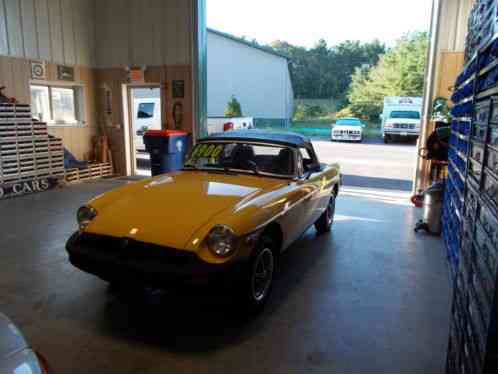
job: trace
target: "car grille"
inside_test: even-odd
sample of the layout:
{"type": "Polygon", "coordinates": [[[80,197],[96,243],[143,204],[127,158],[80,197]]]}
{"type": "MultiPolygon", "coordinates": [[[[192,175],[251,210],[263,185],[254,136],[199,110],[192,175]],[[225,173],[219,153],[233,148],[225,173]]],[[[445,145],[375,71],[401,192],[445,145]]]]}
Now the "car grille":
{"type": "Polygon", "coordinates": [[[335,130],[334,133],[334,135],[360,135],[361,133],[360,131],[354,130],[335,130]]]}
{"type": "Polygon", "coordinates": [[[79,244],[83,247],[100,251],[105,252],[106,254],[124,257],[129,260],[146,261],[155,261],[165,263],[182,265],[194,262],[197,258],[194,253],[147,243],[137,241],[125,238],[118,238],[107,236],[84,233],[79,238],[79,244]]]}
{"type": "Polygon", "coordinates": [[[394,124],[394,128],[397,129],[415,129],[415,124],[394,124]]]}

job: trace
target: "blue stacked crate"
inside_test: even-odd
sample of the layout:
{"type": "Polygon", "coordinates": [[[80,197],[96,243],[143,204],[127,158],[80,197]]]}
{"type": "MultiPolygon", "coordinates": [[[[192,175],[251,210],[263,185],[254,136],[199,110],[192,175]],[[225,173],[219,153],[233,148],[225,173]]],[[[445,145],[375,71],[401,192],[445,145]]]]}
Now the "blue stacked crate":
{"type": "MultiPolygon", "coordinates": [[[[481,37],[482,43],[476,57],[467,63],[467,67],[458,78],[455,93],[452,98],[455,104],[452,113],[450,147],[448,155],[449,167],[443,212],[443,234],[447,249],[454,288],[446,373],[498,373],[498,180],[498,96],[498,70],[498,37],[494,34],[481,37]],[[474,87],[469,97],[469,83],[474,87]]],[[[497,1],[486,0],[478,2],[484,18],[489,24],[489,19],[496,16],[497,1]]]]}
{"type": "Polygon", "coordinates": [[[454,105],[451,112],[453,118],[451,124],[451,133],[449,141],[448,162],[448,175],[445,192],[443,206],[443,235],[447,250],[447,255],[449,263],[450,277],[452,284],[456,284],[459,264],[461,241],[462,220],[465,189],[465,181],[467,169],[467,155],[469,148],[469,130],[474,108],[473,96],[474,90],[475,74],[477,70],[477,63],[471,63],[460,75],[457,80],[457,88],[452,97],[454,105]]]}

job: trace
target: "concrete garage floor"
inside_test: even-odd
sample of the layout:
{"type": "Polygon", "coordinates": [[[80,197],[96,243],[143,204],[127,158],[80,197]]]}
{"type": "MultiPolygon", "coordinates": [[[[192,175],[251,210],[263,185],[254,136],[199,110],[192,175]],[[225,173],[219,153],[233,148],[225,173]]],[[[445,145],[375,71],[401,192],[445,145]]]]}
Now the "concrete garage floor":
{"type": "Polygon", "coordinates": [[[106,283],[73,268],[68,262],[64,247],[66,239],[76,228],[74,218],[76,209],[89,198],[118,185],[123,181],[107,180],[0,202],[1,238],[0,309],[21,327],[31,344],[46,355],[57,373],[256,373],[443,373],[447,338],[450,297],[444,251],[440,239],[414,234],[412,229],[420,211],[371,193],[365,198],[344,193],[339,199],[333,234],[317,237],[311,228],[285,255],[272,297],[263,314],[249,323],[235,317],[227,299],[192,295],[179,297],[157,292],[141,297],[131,294],[117,295],[109,291],[106,283]]]}

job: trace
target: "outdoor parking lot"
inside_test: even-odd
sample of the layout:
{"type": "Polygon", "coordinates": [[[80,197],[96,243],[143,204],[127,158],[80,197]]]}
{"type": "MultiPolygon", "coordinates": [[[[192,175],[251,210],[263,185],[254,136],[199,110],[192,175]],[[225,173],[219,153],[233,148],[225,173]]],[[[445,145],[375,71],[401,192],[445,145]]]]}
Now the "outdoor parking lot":
{"type": "Polygon", "coordinates": [[[416,147],[414,143],[383,144],[382,139],[369,139],[361,143],[332,142],[327,140],[317,140],[313,142],[321,162],[330,163],[337,162],[341,165],[341,169],[344,176],[343,181],[345,186],[367,188],[404,191],[408,192],[412,191],[412,182],[416,157],[416,147]]]}

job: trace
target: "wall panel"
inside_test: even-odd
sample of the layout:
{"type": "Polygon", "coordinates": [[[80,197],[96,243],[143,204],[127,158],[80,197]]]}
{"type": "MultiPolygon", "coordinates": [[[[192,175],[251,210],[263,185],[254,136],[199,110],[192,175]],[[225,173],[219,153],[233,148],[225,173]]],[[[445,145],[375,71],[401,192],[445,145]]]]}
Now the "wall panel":
{"type": "Polygon", "coordinates": [[[461,71],[464,65],[464,52],[441,52],[440,60],[441,60],[440,66],[438,88],[437,87],[436,97],[444,97],[448,99],[451,97],[456,79],[458,75],[461,71]]]}
{"type": "Polygon", "coordinates": [[[155,0],[151,2],[152,15],[151,13],[152,33],[152,45],[151,64],[156,66],[160,65],[164,62],[163,57],[163,52],[165,48],[164,39],[165,41],[164,32],[164,25],[163,18],[164,6],[165,2],[161,0],[155,0]]]}
{"type": "Polygon", "coordinates": [[[51,62],[64,63],[64,48],[62,34],[62,18],[61,5],[60,0],[48,0],[49,10],[49,14],[51,42],[51,62]]]}
{"type": "Polygon", "coordinates": [[[185,65],[191,63],[192,35],[192,0],[143,0],[139,1],[125,0],[105,0],[97,3],[96,26],[98,38],[97,49],[97,66],[104,68],[137,65],[157,66],[164,65],[185,65]]]}
{"type": "Polygon", "coordinates": [[[22,34],[24,49],[23,55],[33,56],[38,58],[39,54],[38,51],[38,47],[35,12],[34,0],[20,0],[21,9],[22,29],[22,34]]]}
{"type": "Polygon", "coordinates": [[[50,26],[49,21],[48,0],[35,0],[35,12],[36,22],[37,38],[37,42],[39,53],[39,58],[46,60],[51,60],[52,53],[51,52],[51,41],[50,26]]]}
{"type": "Polygon", "coordinates": [[[5,16],[6,20],[8,41],[9,45],[9,54],[13,56],[23,56],[24,48],[23,49],[22,30],[22,25],[20,8],[20,4],[19,0],[5,0],[5,8],[6,12],[5,16]]]}
{"type": "Polygon", "coordinates": [[[130,32],[131,61],[127,62],[133,65],[145,64],[146,58],[144,54],[148,53],[145,47],[146,43],[145,40],[147,36],[146,32],[147,26],[143,24],[142,17],[143,10],[142,3],[137,1],[133,1],[130,3],[129,10],[131,11],[130,16],[131,34],[130,32]]]}
{"type": "Polygon", "coordinates": [[[73,18],[73,13],[77,8],[75,6],[76,0],[61,0],[61,6],[62,34],[63,44],[63,53],[64,57],[63,62],[66,64],[73,65],[77,63],[75,53],[75,34],[73,18]]]}
{"type": "Polygon", "coordinates": [[[72,8],[73,10],[73,26],[74,40],[75,60],[77,65],[91,66],[95,66],[95,10],[94,3],[86,0],[72,0],[73,4],[72,8]]]}
{"type": "Polygon", "coordinates": [[[7,56],[23,57],[27,59],[41,59],[59,64],[93,66],[95,65],[95,0],[0,0],[0,55],[7,56]]]}
{"type": "Polygon", "coordinates": [[[5,12],[5,6],[4,1],[6,0],[0,0],[0,55],[7,55],[9,51],[7,33],[6,17],[5,12]]]}

